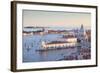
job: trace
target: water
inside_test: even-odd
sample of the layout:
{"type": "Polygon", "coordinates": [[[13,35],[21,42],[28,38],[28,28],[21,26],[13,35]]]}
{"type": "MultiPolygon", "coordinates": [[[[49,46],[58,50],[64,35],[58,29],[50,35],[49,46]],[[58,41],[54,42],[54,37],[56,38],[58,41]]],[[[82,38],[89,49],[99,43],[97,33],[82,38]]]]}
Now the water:
{"type": "Polygon", "coordinates": [[[37,49],[41,49],[42,48],[41,45],[41,41],[45,41],[44,40],[47,42],[53,41],[58,39],[62,37],[62,35],[60,34],[47,34],[43,36],[39,35],[37,35],[23,36],[23,62],[34,62],[49,61],[56,61],[63,58],[65,56],[67,56],[71,54],[72,53],[76,53],[77,52],[77,48],[68,49],[56,50],[42,51],[36,51],[37,49]]]}

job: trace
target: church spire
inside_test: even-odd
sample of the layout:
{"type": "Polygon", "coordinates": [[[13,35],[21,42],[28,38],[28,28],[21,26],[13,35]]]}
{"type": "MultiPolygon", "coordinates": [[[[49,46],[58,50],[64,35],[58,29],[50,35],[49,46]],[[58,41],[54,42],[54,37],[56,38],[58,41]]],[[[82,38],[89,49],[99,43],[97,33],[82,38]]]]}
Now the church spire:
{"type": "Polygon", "coordinates": [[[81,29],[84,29],[83,24],[81,24],[81,29]]]}

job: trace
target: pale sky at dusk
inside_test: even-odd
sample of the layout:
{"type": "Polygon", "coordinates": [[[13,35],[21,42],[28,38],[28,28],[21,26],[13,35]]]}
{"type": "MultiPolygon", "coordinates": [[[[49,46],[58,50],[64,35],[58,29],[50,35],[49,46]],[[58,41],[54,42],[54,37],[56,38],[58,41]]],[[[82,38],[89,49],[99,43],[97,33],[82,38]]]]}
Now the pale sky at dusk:
{"type": "Polygon", "coordinates": [[[32,10],[34,11],[30,10],[23,10],[23,24],[24,28],[26,26],[35,26],[39,27],[37,26],[42,27],[65,27],[69,28],[72,27],[72,28],[76,27],[80,27],[81,24],[83,24],[85,28],[90,28],[91,26],[91,14],[89,13],[76,13],[72,12],[74,13],[70,12],[61,12],[47,11],[38,11],[32,10]]]}

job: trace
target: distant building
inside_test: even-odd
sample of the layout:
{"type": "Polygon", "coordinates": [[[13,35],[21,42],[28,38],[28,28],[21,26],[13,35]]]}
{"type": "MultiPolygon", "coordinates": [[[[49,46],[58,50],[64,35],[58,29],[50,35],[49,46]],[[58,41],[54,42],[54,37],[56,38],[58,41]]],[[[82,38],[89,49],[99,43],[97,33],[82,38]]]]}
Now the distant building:
{"type": "Polygon", "coordinates": [[[56,48],[62,48],[69,47],[73,47],[77,46],[77,38],[74,37],[72,38],[73,37],[69,38],[71,37],[68,38],[63,41],[53,41],[49,43],[47,43],[44,41],[42,41],[42,47],[46,49],[53,48],[51,49],[56,48]]]}
{"type": "Polygon", "coordinates": [[[87,30],[85,34],[85,39],[89,42],[91,42],[91,30],[87,30]]]}

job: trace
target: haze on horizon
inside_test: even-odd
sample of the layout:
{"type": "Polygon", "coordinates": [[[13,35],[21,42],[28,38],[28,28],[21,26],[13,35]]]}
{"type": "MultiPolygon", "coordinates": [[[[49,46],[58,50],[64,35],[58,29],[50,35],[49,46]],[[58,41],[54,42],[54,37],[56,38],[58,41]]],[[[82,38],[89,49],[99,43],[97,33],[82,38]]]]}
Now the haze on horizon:
{"type": "Polygon", "coordinates": [[[23,27],[29,26],[40,27],[61,27],[74,28],[82,26],[81,25],[82,23],[84,27],[87,28],[91,28],[91,14],[89,13],[82,13],[68,12],[64,12],[50,11],[46,11],[32,10],[23,10],[23,27]]]}

